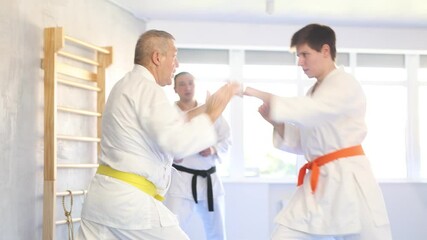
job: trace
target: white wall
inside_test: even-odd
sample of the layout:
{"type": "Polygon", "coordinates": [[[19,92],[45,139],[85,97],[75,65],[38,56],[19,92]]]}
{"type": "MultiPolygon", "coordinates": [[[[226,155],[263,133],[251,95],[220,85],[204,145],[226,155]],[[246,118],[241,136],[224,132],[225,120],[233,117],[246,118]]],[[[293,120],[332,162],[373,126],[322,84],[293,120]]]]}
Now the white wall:
{"type": "MultiPolygon", "coordinates": [[[[288,48],[293,33],[303,26],[299,25],[267,25],[227,23],[199,22],[181,22],[159,21],[149,21],[147,24],[147,29],[163,29],[173,34],[177,38],[177,43],[181,46],[226,46],[243,47],[247,46],[265,48],[288,48]]],[[[341,49],[358,49],[417,50],[427,51],[427,28],[415,28],[411,29],[403,28],[396,28],[354,27],[336,27],[332,26],[336,32],[337,38],[337,47],[341,49]]]]}
{"type": "MultiPolygon", "coordinates": [[[[261,182],[255,183],[250,180],[246,182],[242,181],[225,181],[226,201],[226,227],[228,240],[267,240],[272,232],[274,227],[274,218],[283,205],[286,204],[296,187],[295,183],[275,183],[261,182]]],[[[427,235],[427,228],[424,226],[427,221],[427,184],[423,183],[385,183],[380,183],[385,200],[392,229],[393,240],[424,240],[427,235]]],[[[190,233],[193,239],[202,240],[206,240],[203,234],[201,222],[197,217],[193,217],[191,220],[194,227],[192,232],[190,233]]]]}
{"type": "MultiPolygon", "coordinates": [[[[133,66],[134,47],[138,37],[145,29],[145,23],[107,1],[101,0],[28,0],[24,1],[0,1],[0,77],[0,191],[2,196],[0,200],[0,239],[41,239],[42,216],[43,168],[43,137],[44,133],[43,120],[43,109],[44,105],[43,90],[43,71],[39,68],[43,50],[43,28],[48,27],[60,26],[64,27],[65,34],[101,46],[112,46],[114,50],[113,64],[108,70],[107,88],[111,87],[112,79],[116,80],[133,66]]],[[[73,153],[66,152],[62,155],[69,155],[73,153]]],[[[56,239],[66,239],[64,236],[56,239]]]]}

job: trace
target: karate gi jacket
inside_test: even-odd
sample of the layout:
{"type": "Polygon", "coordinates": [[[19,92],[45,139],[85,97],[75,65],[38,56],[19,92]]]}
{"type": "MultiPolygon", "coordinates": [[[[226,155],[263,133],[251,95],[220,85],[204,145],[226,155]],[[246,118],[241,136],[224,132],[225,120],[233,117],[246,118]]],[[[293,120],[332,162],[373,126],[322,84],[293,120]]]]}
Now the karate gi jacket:
{"type": "MultiPolygon", "coordinates": [[[[189,168],[199,170],[207,170],[219,163],[227,156],[231,145],[230,132],[230,127],[224,118],[221,115],[214,123],[215,130],[217,134],[218,140],[215,144],[211,145],[216,149],[216,153],[206,157],[201,156],[199,152],[185,157],[182,162],[174,164],[189,168]]],[[[191,174],[179,171],[172,173],[172,183],[167,195],[176,197],[180,197],[188,199],[193,199],[192,190],[191,188],[193,175],[191,174]]],[[[211,174],[214,198],[218,196],[224,195],[224,188],[218,173],[211,174]]],[[[199,177],[197,184],[197,200],[207,200],[207,189],[206,178],[199,177]]],[[[176,105],[177,110],[183,114],[186,114],[177,106],[176,105]]]]}
{"type": "MultiPolygon", "coordinates": [[[[115,84],[110,94],[103,113],[102,126],[101,155],[98,163],[107,165],[117,170],[141,175],[153,183],[160,194],[164,195],[169,187],[173,157],[181,157],[198,152],[216,143],[217,139],[215,129],[209,117],[204,113],[187,122],[169,101],[162,87],[156,83],[154,77],[147,69],[140,65],[135,65],[132,71],[115,84]]],[[[83,205],[82,218],[107,226],[114,228],[137,230],[178,225],[176,217],[165,207],[163,203],[129,184],[113,178],[96,174],[92,182],[83,205]]]]}
{"type": "MultiPolygon", "coordinates": [[[[328,74],[318,85],[312,94],[313,86],[308,92],[307,96],[301,97],[274,97],[271,101],[270,116],[275,122],[285,122],[284,138],[274,132],[273,141],[275,146],[287,152],[304,155],[307,160],[311,161],[326,154],[345,148],[362,144],[367,132],[367,128],[365,124],[366,100],[361,85],[341,67],[328,74]]],[[[370,210],[369,214],[377,226],[389,224],[386,210],[381,191],[373,175],[368,161],[368,157],[363,155],[344,158],[326,164],[320,167],[320,174],[317,189],[313,195],[310,185],[311,172],[307,173],[303,185],[298,188],[288,203],[275,219],[276,223],[281,224],[293,229],[313,234],[336,235],[358,233],[361,228],[361,222],[370,219],[360,219],[362,206],[364,201],[370,210]]]]}

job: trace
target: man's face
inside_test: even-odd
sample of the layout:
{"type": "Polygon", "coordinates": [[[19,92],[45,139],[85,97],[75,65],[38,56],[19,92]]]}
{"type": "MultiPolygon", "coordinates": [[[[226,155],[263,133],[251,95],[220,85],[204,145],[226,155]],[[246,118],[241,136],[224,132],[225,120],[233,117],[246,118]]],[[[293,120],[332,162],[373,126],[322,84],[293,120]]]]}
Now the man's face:
{"type": "Polygon", "coordinates": [[[183,74],[179,76],[178,76],[175,81],[175,92],[178,94],[181,101],[192,101],[194,97],[195,84],[194,83],[194,77],[190,74],[183,74]]]}
{"type": "Polygon", "coordinates": [[[173,40],[169,40],[168,48],[165,54],[161,56],[161,62],[159,72],[159,85],[163,86],[172,84],[172,80],[175,73],[176,69],[179,65],[177,57],[177,49],[173,40]]]}
{"type": "Polygon", "coordinates": [[[310,78],[316,78],[318,79],[322,77],[324,73],[324,69],[323,68],[325,61],[325,56],[323,46],[321,51],[319,52],[309,47],[308,44],[303,44],[296,47],[296,51],[298,58],[298,66],[301,66],[305,74],[310,78]]]}

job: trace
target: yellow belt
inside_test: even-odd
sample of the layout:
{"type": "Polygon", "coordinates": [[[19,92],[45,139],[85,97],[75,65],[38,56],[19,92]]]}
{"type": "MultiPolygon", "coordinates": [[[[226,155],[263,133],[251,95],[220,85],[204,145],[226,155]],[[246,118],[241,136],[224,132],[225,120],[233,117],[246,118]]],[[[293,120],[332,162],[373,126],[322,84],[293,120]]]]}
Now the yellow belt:
{"type": "Polygon", "coordinates": [[[99,174],[111,177],[125,182],[131,185],[136,187],[142,191],[152,196],[156,199],[160,201],[164,201],[164,197],[158,194],[157,191],[156,187],[152,182],[148,180],[144,177],[136,174],[124,172],[117,170],[105,165],[99,165],[97,172],[99,174]]]}

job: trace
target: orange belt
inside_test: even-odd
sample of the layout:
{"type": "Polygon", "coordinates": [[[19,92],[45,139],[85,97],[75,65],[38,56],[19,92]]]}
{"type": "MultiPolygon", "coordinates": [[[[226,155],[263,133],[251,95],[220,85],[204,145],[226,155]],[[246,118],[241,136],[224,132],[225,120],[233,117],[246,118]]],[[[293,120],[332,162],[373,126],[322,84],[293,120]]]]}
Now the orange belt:
{"type": "Polygon", "coordinates": [[[303,185],[304,178],[307,170],[311,170],[312,172],[310,180],[312,192],[314,193],[316,189],[319,177],[320,171],[319,167],[333,161],[341,158],[354,156],[361,155],[365,155],[365,154],[361,145],[357,145],[352,147],[341,149],[323,156],[319,157],[312,161],[307,163],[300,169],[298,177],[298,182],[297,186],[303,185]]]}

